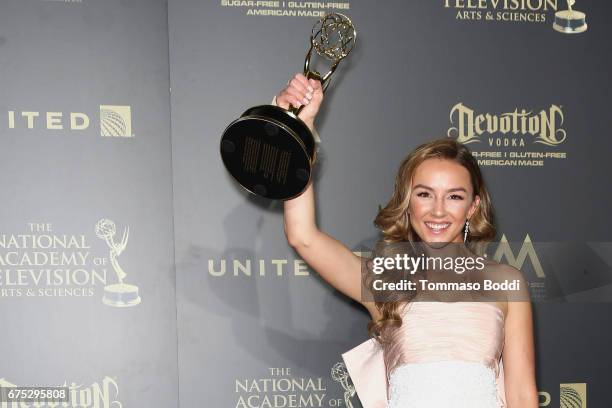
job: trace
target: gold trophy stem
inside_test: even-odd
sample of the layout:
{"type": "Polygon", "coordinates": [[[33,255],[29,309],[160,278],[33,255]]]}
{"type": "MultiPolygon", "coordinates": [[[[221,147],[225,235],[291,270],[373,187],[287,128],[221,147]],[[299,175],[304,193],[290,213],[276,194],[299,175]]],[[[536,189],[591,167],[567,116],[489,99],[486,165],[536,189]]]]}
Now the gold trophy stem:
{"type": "MultiPolygon", "coordinates": [[[[319,72],[310,70],[310,61],[313,49],[312,40],[311,41],[311,45],[305,59],[304,66],[303,74],[309,79],[314,79],[320,81],[322,87],[322,91],[325,92],[330,82],[331,76],[338,66],[339,60],[335,62],[330,68],[329,72],[327,72],[323,77],[319,72]]],[[[305,105],[301,105],[299,108],[293,107],[290,103],[288,110],[295,114],[297,116],[305,105]]]]}

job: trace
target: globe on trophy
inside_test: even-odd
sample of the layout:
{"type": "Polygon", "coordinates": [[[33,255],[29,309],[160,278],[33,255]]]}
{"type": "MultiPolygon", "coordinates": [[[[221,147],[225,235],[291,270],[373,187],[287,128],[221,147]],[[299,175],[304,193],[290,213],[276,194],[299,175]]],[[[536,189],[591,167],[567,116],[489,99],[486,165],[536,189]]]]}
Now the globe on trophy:
{"type": "Polygon", "coordinates": [[[579,11],[573,10],[573,5],[575,4],[575,0],[567,0],[568,6],[568,10],[564,10],[556,12],[553,27],[558,32],[570,34],[581,33],[587,30],[586,16],[585,13],[579,11]]]}
{"type": "Polygon", "coordinates": [[[103,303],[110,306],[119,307],[126,307],[138,305],[141,301],[138,291],[138,287],[134,285],[124,283],[123,280],[127,275],[118,263],[117,258],[123,251],[126,247],[129,234],[129,228],[125,228],[122,237],[121,243],[117,243],[113,240],[116,233],[116,226],[113,221],[106,219],[100,219],[95,227],[96,235],[105,241],[110,249],[109,259],[118,279],[118,283],[105,286],[104,291],[103,303]]]}
{"type": "MultiPolygon", "coordinates": [[[[266,198],[286,200],[300,195],[306,188],[310,179],[317,152],[315,139],[309,128],[298,116],[302,107],[285,109],[272,105],[259,105],[247,109],[242,115],[227,126],[223,133],[220,144],[221,157],[226,168],[236,181],[249,192],[266,198]]],[[[321,81],[323,92],[327,89],[331,77],[341,60],[349,54],[355,45],[356,33],[354,26],[348,17],[339,13],[329,13],[324,16],[313,26],[310,38],[310,47],[306,55],[303,72],[307,78],[321,81]],[[329,70],[324,76],[310,67],[313,50],[322,58],[331,62],[329,70]]]]}

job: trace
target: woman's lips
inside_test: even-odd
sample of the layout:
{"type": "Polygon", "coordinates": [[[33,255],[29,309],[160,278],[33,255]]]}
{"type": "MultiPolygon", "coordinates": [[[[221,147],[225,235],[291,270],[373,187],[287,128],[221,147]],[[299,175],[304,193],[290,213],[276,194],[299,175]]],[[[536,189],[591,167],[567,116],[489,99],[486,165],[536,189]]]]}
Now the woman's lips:
{"type": "Polygon", "coordinates": [[[430,232],[435,235],[439,235],[442,234],[450,227],[451,223],[447,222],[426,222],[424,223],[430,232]]]}

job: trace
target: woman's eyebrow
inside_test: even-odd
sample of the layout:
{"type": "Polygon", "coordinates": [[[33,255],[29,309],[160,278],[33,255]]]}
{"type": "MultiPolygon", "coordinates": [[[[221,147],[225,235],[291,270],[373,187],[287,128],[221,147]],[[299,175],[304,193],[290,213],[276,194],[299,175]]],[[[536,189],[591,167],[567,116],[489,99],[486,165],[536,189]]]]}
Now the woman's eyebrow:
{"type": "Polygon", "coordinates": [[[412,187],[415,189],[420,187],[421,188],[422,188],[433,191],[433,188],[426,186],[422,184],[418,184],[412,187]]]}
{"type": "Polygon", "coordinates": [[[446,191],[449,192],[462,191],[466,193],[467,193],[467,190],[465,188],[461,187],[456,187],[458,188],[453,188],[446,191]]]}
{"type": "MultiPolygon", "coordinates": [[[[457,188],[452,188],[447,190],[447,192],[463,191],[463,192],[467,193],[467,191],[465,188],[461,187],[455,187],[457,188]]],[[[428,186],[422,184],[418,184],[413,187],[415,189],[421,187],[419,188],[423,188],[427,190],[434,191],[434,189],[428,186]]]]}

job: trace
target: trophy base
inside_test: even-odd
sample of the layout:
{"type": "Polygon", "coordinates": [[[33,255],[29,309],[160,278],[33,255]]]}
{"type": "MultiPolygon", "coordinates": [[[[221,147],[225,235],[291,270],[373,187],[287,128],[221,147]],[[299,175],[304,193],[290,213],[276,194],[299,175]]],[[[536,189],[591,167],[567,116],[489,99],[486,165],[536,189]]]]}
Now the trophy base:
{"type": "Polygon", "coordinates": [[[315,161],[316,153],[314,138],[309,128],[296,115],[289,111],[274,105],[261,105],[247,109],[239,119],[232,122],[225,130],[222,137],[220,147],[222,159],[227,170],[239,184],[249,192],[266,198],[287,200],[300,195],[305,189],[311,177],[312,167],[315,161]]]}
{"type": "Polygon", "coordinates": [[[579,11],[562,10],[555,13],[555,20],[553,24],[553,28],[557,31],[562,33],[571,34],[575,34],[584,32],[587,30],[586,15],[579,11]]]}
{"type": "Polygon", "coordinates": [[[130,284],[113,284],[105,287],[104,292],[103,303],[109,306],[118,307],[129,307],[137,305],[142,301],[138,293],[138,287],[130,284]]]}

